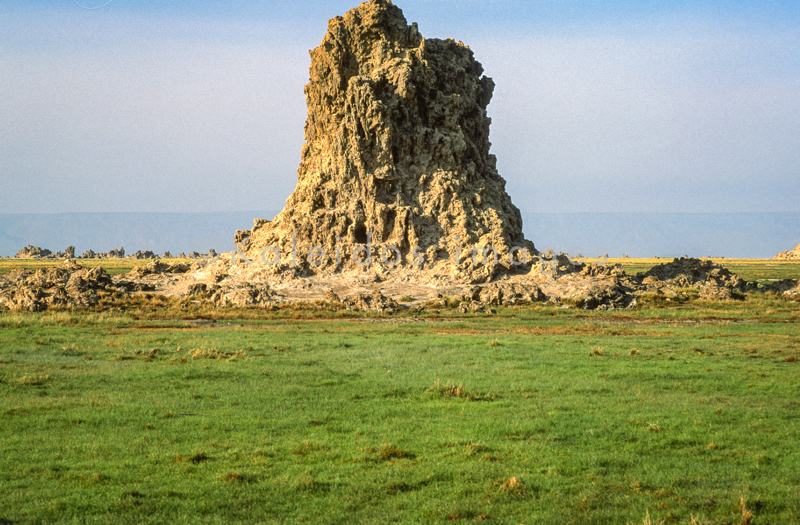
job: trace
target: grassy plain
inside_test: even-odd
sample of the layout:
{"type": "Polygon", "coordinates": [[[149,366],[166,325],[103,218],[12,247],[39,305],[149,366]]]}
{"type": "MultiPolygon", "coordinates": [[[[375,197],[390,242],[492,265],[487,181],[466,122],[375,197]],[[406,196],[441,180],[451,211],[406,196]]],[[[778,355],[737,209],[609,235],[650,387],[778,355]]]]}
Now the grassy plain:
{"type": "MultiPolygon", "coordinates": [[[[103,267],[109,275],[116,275],[126,273],[138,266],[144,266],[153,261],[144,259],[74,259],[79,265],[91,268],[99,266],[103,267]]],[[[0,275],[4,275],[16,268],[23,268],[34,269],[54,267],[63,264],[64,260],[42,259],[0,259],[0,275]]],[[[164,261],[175,262],[182,262],[191,261],[191,259],[164,259],[164,261]]]]}
{"type": "Polygon", "coordinates": [[[71,311],[32,313],[0,312],[0,523],[636,523],[800,523],[800,303],[767,294],[728,304],[692,300],[681,305],[623,313],[582,311],[538,305],[498,309],[496,315],[429,314],[388,317],[337,311],[320,304],[304,308],[219,310],[149,297],[111,312],[71,311]]]}

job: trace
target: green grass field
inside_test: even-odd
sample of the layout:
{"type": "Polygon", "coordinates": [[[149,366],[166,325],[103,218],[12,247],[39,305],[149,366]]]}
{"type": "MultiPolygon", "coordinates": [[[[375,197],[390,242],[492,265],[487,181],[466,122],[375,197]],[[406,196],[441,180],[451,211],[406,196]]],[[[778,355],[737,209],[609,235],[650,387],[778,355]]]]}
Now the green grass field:
{"type": "Polygon", "coordinates": [[[143,304],[123,313],[61,312],[0,314],[0,523],[638,523],[788,523],[800,521],[800,332],[797,327],[800,304],[769,296],[730,304],[693,302],[680,308],[644,310],[623,315],[536,306],[499,310],[497,315],[377,317],[309,310],[220,310],[216,323],[198,319],[196,313],[143,304]]]}
{"type": "MultiPolygon", "coordinates": [[[[433,313],[380,316],[336,310],[322,303],[266,309],[220,309],[147,295],[115,305],[115,311],[0,312],[0,523],[438,523],[779,524],[800,522],[800,303],[771,294],[756,294],[743,301],[714,303],[696,300],[646,307],[629,313],[592,312],[539,305],[498,309],[497,315],[433,313]]],[[[797,278],[797,263],[725,261],[750,279],[797,278]]],[[[622,259],[629,273],[645,270],[652,260],[622,259]]],[[[120,273],[144,261],[120,260],[109,272],[120,273]]]]}

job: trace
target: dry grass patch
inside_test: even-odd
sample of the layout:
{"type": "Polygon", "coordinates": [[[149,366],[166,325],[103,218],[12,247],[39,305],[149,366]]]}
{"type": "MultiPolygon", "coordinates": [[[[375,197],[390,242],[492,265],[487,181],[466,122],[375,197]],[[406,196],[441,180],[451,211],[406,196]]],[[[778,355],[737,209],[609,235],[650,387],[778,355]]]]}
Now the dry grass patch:
{"type": "Polygon", "coordinates": [[[304,441],[297,446],[293,452],[293,455],[301,456],[305,456],[310,453],[315,451],[319,451],[325,448],[321,444],[308,441],[304,441]]]}
{"type": "Polygon", "coordinates": [[[152,362],[161,352],[158,348],[153,348],[149,350],[134,349],[129,351],[120,350],[119,354],[113,358],[114,361],[137,360],[143,360],[147,362],[152,362]]]}
{"type": "Polygon", "coordinates": [[[740,525],[751,525],[753,522],[753,514],[747,507],[747,503],[745,497],[741,494],[737,506],[737,511],[741,512],[740,517],[741,518],[740,525]]]}
{"type": "Polygon", "coordinates": [[[590,357],[599,357],[604,355],[604,349],[600,348],[592,348],[590,351],[590,357]]]}
{"type": "Polygon", "coordinates": [[[239,483],[249,481],[248,476],[242,474],[237,472],[230,472],[218,478],[221,482],[228,483],[239,483]]]}
{"type": "Polygon", "coordinates": [[[401,449],[397,446],[393,444],[386,444],[378,448],[372,447],[365,450],[369,455],[374,457],[373,459],[377,461],[393,461],[403,459],[413,459],[417,457],[413,454],[401,449]]]}
{"type": "Polygon", "coordinates": [[[448,384],[442,385],[438,380],[431,388],[431,390],[438,393],[444,397],[448,397],[467,398],[468,396],[466,391],[463,387],[463,384],[455,385],[448,384]]]}
{"type": "Polygon", "coordinates": [[[467,391],[462,383],[457,385],[450,383],[442,384],[440,380],[436,380],[438,381],[428,390],[434,393],[438,393],[441,397],[454,398],[469,401],[494,401],[497,397],[497,395],[467,391]]]}
{"type": "Polygon", "coordinates": [[[389,444],[381,447],[380,451],[378,453],[378,457],[383,460],[401,459],[414,456],[405,452],[395,445],[389,444]]]}
{"type": "Polygon", "coordinates": [[[44,374],[25,374],[16,380],[17,385],[24,386],[43,386],[51,382],[52,378],[48,375],[44,374]]]}
{"type": "Polygon", "coordinates": [[[657,433],[662,431],[662,428],[657,424],[659,423],[652,423],[648,422],[646,423],[647,427],[647,430],[651,432],[655,432],[657,433]]]}
{"type": "Polygon", "coordinates": [[[234,352],[228,352],[222,351],[216,348],[212,348],[210,349],[194,349],[189,351],[191,355],[192,360],[206,359],[217,360],[223,359],[229,361],[234,361],[246,357],[246,354],[242,349],[234,352]]]}
{"type": "Polygon", "coordinates": [[[496,488],[499,493],[511,495],[515,497],[522,497],[528,492],[528,488],[522,481],[522,480],[515,476],[511,476],[511,477],[498,480],[489,484],[493,487],[496,488]]]}

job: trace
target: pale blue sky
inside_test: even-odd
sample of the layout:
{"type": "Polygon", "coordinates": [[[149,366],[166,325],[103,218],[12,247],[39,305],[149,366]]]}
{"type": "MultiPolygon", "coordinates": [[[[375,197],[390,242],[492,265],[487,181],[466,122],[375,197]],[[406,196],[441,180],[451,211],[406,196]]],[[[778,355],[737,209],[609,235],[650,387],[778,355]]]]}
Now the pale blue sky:
{"type": "MultiPolygon", "coordinates": [[[[605,212],[800,211],[800,3],[795,1],[705,2],[566,0],[489,2],[466,0],[397,0],[398,4],[427,38],[457,38],[470,46],[498,86],[491,106],[493,151],[514,203],[524,211],[605,212]]],[[[281,208],[295,185],[306,113],[303,89],[308,77],[308,50],[320,43],[330,18],[358,4],[336,0],[297,2],[250,1],[232,2],[114,0],[98,10],[81,9],[74,0],[4,1],[0,6],[0,213],[119,211],[224,211],[281,208]]],[[[77,0],[89,8],[107,0],[77,0]]]]}

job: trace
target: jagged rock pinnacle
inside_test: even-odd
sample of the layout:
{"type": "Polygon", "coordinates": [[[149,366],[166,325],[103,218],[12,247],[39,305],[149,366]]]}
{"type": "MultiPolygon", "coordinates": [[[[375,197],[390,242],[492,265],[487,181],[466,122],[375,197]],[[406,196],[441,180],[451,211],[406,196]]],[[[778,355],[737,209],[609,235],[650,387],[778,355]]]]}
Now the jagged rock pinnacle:
{"type": "Polygon", "coordinates": [[[328,22],[328,31],[319,47],[311,51],[310,81],[305,88],[308,111],[297,186],[283,211],[272,221],[257,220],[253,229],[237,232],[237,241],[253,259],[269,246],[279,247],[282,255],[290,252],[294,241],[299,264],[310,270],[336,270],[352,263],[353,249],[370,241],[375,253],[388,246],[398,250],[387,252],[391,262],[400,254],[403,265],[422,260],[425,268],[447,261],[462,270],[472,274],[485,265],[493,272],[512,268],[507,253],[516,246],[536,254],[533,244],[523,238],[521,214],[505,191],[505,183],[496,170],[496,158],[490,154],[489,129],[491,120],[485,112],[495,86],[467,46],[453,40],[424,39],[415,24],[408,25],[401,9],[387,0],[371,0],[328,22]],[[493,246],[499,255],[499,265],[480,260],[473,266],[472,249],[476,246],[493,246]],[[309,264],[308,251],[312,245],[324,248],[311,259],[320,265],[309,264]],[[419,256],[411,259],[415,247],[419,256]]]}

